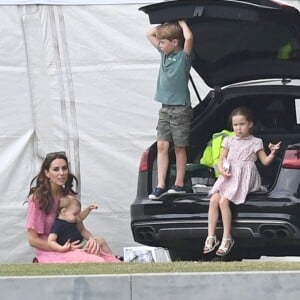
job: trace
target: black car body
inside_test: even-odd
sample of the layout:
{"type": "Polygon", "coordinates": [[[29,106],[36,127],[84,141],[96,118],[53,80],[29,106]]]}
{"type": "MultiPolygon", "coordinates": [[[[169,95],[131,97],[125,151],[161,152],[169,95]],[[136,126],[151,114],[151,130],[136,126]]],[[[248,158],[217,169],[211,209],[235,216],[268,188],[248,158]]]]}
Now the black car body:
{"type": "MultiPolygon", "coordinates": [[[[156,143],[150,146],[142,155],[139,172],[136,198],[131,206],[131,226],[134,240],[142,244],[168,248],[173,259],[201,259],[203,246],[207,233],[207,216],[209,201],[207,191],[194,192],[191,188],[191,178],[195,175],[189,167],[197,165],[213,133],[219,132],[228,126],[228,116],[235,107],[245,105],[252,109],[256,118],[253,135],[263,139],[266,151],[268,143],[283,142],[274,162],[268,168],[257,164],[265,190],[249,194],[244,204],[232,205],[233,219],[232,233],[236,243],[230,259],[257,258],[262,255],[271,256],[300,256],[300,130],[299,119],[300,79],[300,13],[295,8],[268,0],[231,1],[227,0],[185,0],[183,1],[169,1],[142,7],[141,10],[149,15],[150,23],[157,24],[167,21],[185,19],[193,32],[195,41],[194,50],[196,58],[193,63],[193,68],[211,89],[207,96],[193,108],[193,119],[191,127],[190,145],[187,149],[188,159],[186,182],[189,192],[184,195],[166,195],[156,201],[147,199],[157,183],[156,143]]],[[[174,149],[170,146],[170,156],[169,184],[173,184],[175,158],[174,149]]],[[[201,166],[199,177],[210,177],[213,172],[210,168],[201,166]]],[[[217,236],[222,234],[222,223],[220,219],[217,228],[217,236]]],[[[192,80],[196,90],[198,85],[192,80]]]]}

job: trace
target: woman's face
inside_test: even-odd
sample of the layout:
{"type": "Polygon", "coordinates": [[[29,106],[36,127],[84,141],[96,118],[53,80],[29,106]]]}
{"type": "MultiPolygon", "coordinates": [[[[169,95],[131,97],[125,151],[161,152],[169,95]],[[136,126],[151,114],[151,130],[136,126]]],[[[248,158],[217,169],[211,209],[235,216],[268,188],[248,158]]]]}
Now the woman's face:
{"type": "Polygon", "coordinates": [[[57,158],[52,161],[50,165],[49,170],[45,170],[45,174],[49,180],[51,185],[54,186],[62,186],[66,183],[68,176],[69,172],[67,164],[65,160],[60,158],[57,158]]]}

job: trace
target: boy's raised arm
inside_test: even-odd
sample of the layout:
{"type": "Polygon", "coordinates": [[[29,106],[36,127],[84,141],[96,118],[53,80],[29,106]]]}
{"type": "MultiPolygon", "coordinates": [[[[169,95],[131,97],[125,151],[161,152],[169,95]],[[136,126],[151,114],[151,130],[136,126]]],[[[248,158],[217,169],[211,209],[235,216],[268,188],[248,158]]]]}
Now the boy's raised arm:
{"type": "Polygon", "coordinates": [[[178,22],[182,29],[184,38],[185,39],[184,44],[184,51],[187,55],[191,55],[193,47],[193,35],[190,29],[187,24],[184,20],[183,20],[178,21],[178,22]]]}
{"type": "Polygon", "coordinates": [[[157,48],[159,44],[159,42],[156,36],[157,27],[153,27],[148,30],[146,34],[148,39],[152,44],[155,48],[157,48]]]}

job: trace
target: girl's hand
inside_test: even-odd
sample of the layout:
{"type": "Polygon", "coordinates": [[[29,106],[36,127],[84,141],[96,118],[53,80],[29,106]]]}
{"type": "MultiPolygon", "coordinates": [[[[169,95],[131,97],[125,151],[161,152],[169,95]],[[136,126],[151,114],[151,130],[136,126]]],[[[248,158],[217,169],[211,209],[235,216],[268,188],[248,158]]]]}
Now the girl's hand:
{"type": "Polygon", "coordinates": [[[220,171],[221,175],[222,175],[226,178],[230,177],[231,175],[230,171],[231,167],[231,165],[229,161],[228,161],[226,157],[224,157],[222,161],[222,166],[220,171]]]}
{"type": "Polygon", "coordinates": [[[88,253],[92,254],[96,254],[100,252],[100,246],[95,238],[91,237],[90,237],[87,242],[86,244],[85,251],[88,253]]]}
{"type": "Polygon", "coordinates": [[[276,144],[269,143],[269,144],[268,146],[272,154],[274,154],[279,148],[280,150],[281,141],[276,144]]]}
{"type": "Polygon", "coordinates": [[[222,169],[218,172],[220,172],[220,174],[226,178],[229,178],[232,174],[231,175],[230,171],[227,171],[223,169],[222,169]]]}

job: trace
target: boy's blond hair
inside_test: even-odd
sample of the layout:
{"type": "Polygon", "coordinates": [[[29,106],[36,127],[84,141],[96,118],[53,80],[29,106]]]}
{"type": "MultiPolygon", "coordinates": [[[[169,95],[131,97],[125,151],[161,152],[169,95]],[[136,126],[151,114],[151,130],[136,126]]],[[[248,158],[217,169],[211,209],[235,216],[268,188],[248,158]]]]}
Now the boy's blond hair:
{"type": "Polygon", "coordinates": [[[67,208],[74,204],[77,205],[81,210],[81,204],[79,200],[73,196],[72,195],[68,195],[63,197],[62,197],[59,202],[59,205],[58,212],[61,212],[62,209],[67,208]]]}
{"type": "Polygon", "coordinates": [[[157,39],[166,39],[171,41],[175,39],[178,39],[180,44],[183,44],[183,39],[184,41],[182,29],[178,22],[167,22],[162,24],[157,27],[156,36],[157,39]]]}

